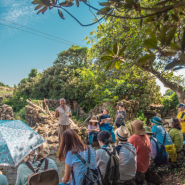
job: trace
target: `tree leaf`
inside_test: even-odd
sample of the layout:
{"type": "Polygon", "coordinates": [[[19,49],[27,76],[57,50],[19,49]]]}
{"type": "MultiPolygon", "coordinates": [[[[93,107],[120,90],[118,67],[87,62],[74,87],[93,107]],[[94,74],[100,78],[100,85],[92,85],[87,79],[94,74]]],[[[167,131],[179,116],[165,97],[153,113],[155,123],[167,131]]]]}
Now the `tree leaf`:
{"type": "Polygon", "coordinates": [[[154,16],[150,16],[152,17],[148,17],[145,21],[147,23],[148,22],[152,22],[156,21],[154,16]]]}
{"type": "Polygon", "coordinates": [[[132,6],[129,4],[125,4],[124,7],[126,9],[132,9],[132,6]]]}
{"type": "Polygon", "coordinates": [[[36,6],[35,9],[36,10],[37,10],[44,6],[44,4],[40,4],[36,6]]]}
{"type": "Polygon", "coordinates": [[[169,17],[169,15],[165,15],[164,18],[164,22],[168,21],[169,17]]]}
{"type": "Polygon", "coordinates": [[[174,37],[175,34],[177,29],[177,26],[174,26],[169,32],[166,38],[166,46],[168,46],[171,42],[174,37]]]}
{"type": "Polygon", "coordinates": [[[143,21],[143,19],[141,17],[140,23],[140,27],[142,27],[143,21]]]}
{"type": "Polygon", "coordinates": [[[161,33],[159,37],[159,38],[161,42],[162,47],[165,43],[166,37],[166,33],[168,29],[166,25],[164,25],[161,30],[161,33]]]}
{"type": "Polygon", "coordinates": [[[46,13],[44,12],[49,8],[47,6],[43,6],[45,7],[40,10],[42,10],[42,14],[46,13]]]}
{"type": "Polygon", "coordinates": [[[133,5],[135,4],[134,0],[126,0],[126,3],[132,6],[133,5]]]}
{"type": "Polygon", "coordinates": [[[113,61],[109,61],[108,65],[106,66],[105,71],[107,71],[111,66],[114,62],[113,61]]]}
{"type": "Polygon", "coordinates": [[[121,56],[125,55],[124,54],[125,49],[126,51],[126,46],[124,46],[119,50],[119,54],[117,55],[121,56]]]}
{"type": "Polygon", "coordinates": [[[108,13],[111,9],[110,7],[106,7],[101,9],[97,12],[97,15],[103,14],[103,15],[108,13]]]}
{"type": "Polygon", "coordinates": [[[116,61],[115,65],[116,69],[119,69],[120,67],[120,65],[118,61],[116,61]]]}
{"type": "Polygon", "coordinates": [[[58,4],[60,4],[60,6],[69,7],[73,5],[74,3],[66,1],[58,4]]]}
{"type": "Polygon", "coordinates": [[[112,3],[110,2],[103,2],[98,4],[102,5],[100,6],[111,6],[112,3]]]}
{"type": "Polygon", "coordinates": [[[181,45],[183,50],[184,50],[185,46],[185,29],[184,29],[182,41],[181,45]]]}
{"type": "Polygon", "coordinates": [[[113,47],[113,51],[115,55],[117,55],[118,49],[118,44],[116,42],[113,47]]]}
{"type": "Polygon", "coordinates": [[[184,65],[184,62],[181,60],[174,59],[173,61],[166,65],[165,70],[169,70],[176,66],[183,65],[184,65]]]}
{"type": "Polygon", "coordinates": [[[161,1],[161,2],[154,4],[157,5],[164,5],[168,2],[170,1],[168,0],[164,0],[166,1],[161,1]]]}
{"type": "Polygon", "coordinates": [[[158,41],[155,35],[156,34],[151,34],[151,38],[146,40],[145,39],[144,45],[151,49],[158,49],[157,45],[157,41],[158,41]]]}
{"type": "Polygon", "coordinates": [[[140,58],[137,62],[139,65],[144,65],[147,61],[155,59],[155,55],[153,54],[145,54],[144,56],[140,58]]]}
{"type": "Polygon", "coordinates": [[[106,51],[110,56],[114,56],[113,50],[112,52],[110,49],[106,49],[106,51]]]}
{"type": "Polygon", "coordinates": [[[179,17],[177,15],[173,14],[171,14],[173,20],[177,22],[179,21],[179,17]]]}
{"type": "Polygon", "coordinates": [[[177,50],[177,51],[181,49],[178,45],[174,43],[170,43],[170,48],[173,50],[177,50]]]}
{"type": "Polygon", "coordinates": [[[64,17],[62,12],[58,9],[59,16],[63,19],[65,19],[65,17],[64,17]]]}
{"type": "Polygon", "coordinates": [[[50,6],[51,5],[50,0],[41,0],[43,4],[44,4],[48,6],[50,6]]]}
{"type": "Polygon", "coordinates": [[[79,6],[79,0],[76,0],[76,4],[78,8],[79,6]]]}
{"type": "Polygon", "coordinates": [[[111,56],[101,56],[101,58],[99,59],[104,60],[109,60],[114,58],[111,56]]]}

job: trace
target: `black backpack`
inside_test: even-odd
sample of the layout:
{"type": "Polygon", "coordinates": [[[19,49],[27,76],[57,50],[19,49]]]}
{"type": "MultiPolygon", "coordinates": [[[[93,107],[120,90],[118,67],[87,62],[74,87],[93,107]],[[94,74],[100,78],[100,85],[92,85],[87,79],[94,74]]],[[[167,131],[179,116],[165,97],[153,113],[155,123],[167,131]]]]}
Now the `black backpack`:
{"type": "Polygon", "coordinates": [[[102,183],[102,185],[118,185],[120,181],[120,177],[119,164],[119,159],[117,155],[116,157],[116,151],[117,150],[113,149],[113,152],[109,152],[109,150],[105,148],[101,148],[106,151],[110,157],[107,164],[104,177],[103,176],[100,171],[100,168],[99,171],[101,177],[102,183]]]}
{"type": "MultiPolygon", "coordinates": [[[[84,163],[84,165],[88,166],[87,167],[87,171],[83,176],[83,178],[82,185],[100,185],[99,177],[99,173],[98,169],[92,169],[89,167],[90,163],[90,148],[88,148],[88,158],[87,162],[81,157],[79,153],[74,154],[84,163]]],[[[72,173],[73,185],[75,185],[75,182],[73,170],[72,169],[72,173]]]]}
{"type": "Polygon", "coordinates": [[[167,153],[165,148],[164,145],[166,137],[166,131],[164,130],[165,132],[163,142],[163,144],[162,144],[154,139],[152,138],[151,138],[156,144],[157,154],[155,158],[154,157],[154,162],[156,166],[160,166],[166,164],[167,162],[167,153]]]}

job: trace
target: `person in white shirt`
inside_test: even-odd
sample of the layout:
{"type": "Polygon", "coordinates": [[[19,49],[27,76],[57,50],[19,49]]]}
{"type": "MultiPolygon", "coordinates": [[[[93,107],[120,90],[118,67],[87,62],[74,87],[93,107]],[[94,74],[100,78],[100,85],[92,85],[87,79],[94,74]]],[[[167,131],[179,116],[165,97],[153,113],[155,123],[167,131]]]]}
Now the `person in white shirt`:
{"type": "Polygon", "coordinates": [[[134,179],[136,172],[137,164],[136,157],[137,159],[136,152],[135,146],[128,142],[128,138],[130,137],[130,133],[126,127],[125,126],[121,126],[115,130],[115,135],[119,142],[117,146],[115,148],[119,156],[119,162],[120,178],[121,184],[127,185],[125,184],[134,185],[135,183],[135,179],[134,179]]]}
{"type": "Polygon", "coordinates": [[[55,117],[57,118],[59,117],[58,135],[59,137],[59,143],[60,145],[62,135],[64,131],[70,128],[69,118],[73,115],[71,115],[71,111],[70,106],[69,108],[66,104],[66,100],[63,98],[61,98],[60,101],[60,105],[55,111],[55,117]]]}

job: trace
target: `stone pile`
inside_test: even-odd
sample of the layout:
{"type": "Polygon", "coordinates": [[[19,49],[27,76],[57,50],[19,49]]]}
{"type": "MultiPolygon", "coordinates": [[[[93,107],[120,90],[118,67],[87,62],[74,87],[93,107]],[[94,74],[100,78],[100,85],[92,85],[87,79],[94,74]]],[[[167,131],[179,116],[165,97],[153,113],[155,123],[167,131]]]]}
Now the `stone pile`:
{"type": "Polygon", "coordinates": [[[4,104],[5,105],[0,106],[0,120],[13,120],[14,119],[12,107],[8,105],[4,104]]]}
{"type": "Polygon", "coordinates": [[[135,100],[131,100],[125,101],[127,100],[122,100],[116,103],[111,101],[110,102],[106,102],[102,103],[98,106],[97,106],[93,109],[90,110],[90,115],[93,116],[91,115],[96,115],[100,114],[101,110],[105,109],[103,108],[108,108],[110,112],[111,111],[114,115],[118,109],[120,103],[124,104],[125,110],[126,110],[127,118],[126,116],[126,121],[134,118],[137,116],[137,112],[139,108],[139,102],[135,100]]]}

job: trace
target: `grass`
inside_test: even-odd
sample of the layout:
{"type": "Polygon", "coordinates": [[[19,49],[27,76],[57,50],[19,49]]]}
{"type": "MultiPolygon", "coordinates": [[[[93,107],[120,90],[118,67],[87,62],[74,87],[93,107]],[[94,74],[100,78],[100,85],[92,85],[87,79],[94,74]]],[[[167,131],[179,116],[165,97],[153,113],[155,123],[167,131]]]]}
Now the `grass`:
{"type": "Polygon", "coordinates": [[[6,91],[0,90],[0,96],[4,97],[4,96],[9,94],[13,94],[13,92],[11,91],[6,91]]]}

